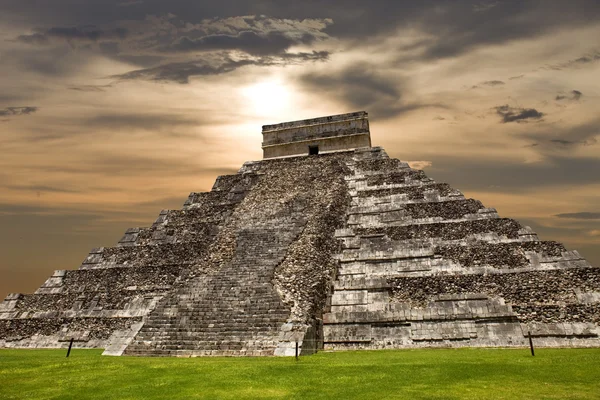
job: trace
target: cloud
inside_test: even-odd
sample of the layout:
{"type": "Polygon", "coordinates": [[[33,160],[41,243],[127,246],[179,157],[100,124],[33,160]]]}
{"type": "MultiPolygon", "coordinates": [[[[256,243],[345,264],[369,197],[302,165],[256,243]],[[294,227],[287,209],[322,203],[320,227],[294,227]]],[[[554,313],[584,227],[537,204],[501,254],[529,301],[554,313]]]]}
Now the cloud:
{"type": "Polygon", "coordinates": [[[281,34],[294,41],[300,43],[305,43],[307,38],[318,39],[326,39],[330,37],[323,30],[333,23],[333,20],[329,18],[298,18],[294,17],[286,18],[276,18],[263,15],[247,15],[234,17],[205,19],[197,24],[186,23],[182,30],[197,38],[214,35],[220,35],[235,36],[245,32],[252,32],[258,35],[265,36],[272,33],[276,33],[281,34]]]}
{"type": "Polygon", "coordinates": [[[485,81],[479,84],[489,86],[497,86],[504,85],[505,83],[505,82],[498,80],[492,80],[490,81],[485,81]]]}
{"type": "Polygon", "coordinates": [[[421,160],[417,160],[415,161],[406,161],[412,169],[424,169],[433,165],[432,161],[421,160]]]}
{"type": "Polygon", "coordinates": [[[211,120],[202,120],[185,116],[169,114],[130,113],[129,113],[112,113],[108,114],[103,114],[90,118],[85,121],[85,125],[100,128],[112,130],[125,130],[129,131],[142,130],[153,132],[160,131],[166,128],[191,127],[196,127],[208,124],[212,122],[211,120]]]}
{"type": "Polygon", "coordinates": [[[257,61],[247,60],[242,60],[238,61],[228,60],[217,66],[208,65],[201,61],[199,62],[194,61],[164,64],[156,67],[143,69],[135,70],[122,74],[110,76],[122,80],[137,80],[170,81],[185,84],[189,83],[190,77],[199,76],[218,75],[233,71],[244,66],[257,64],[257,61]]]}
{"type": "Polygon", "coordinates": [[[428,171],[431,177],[437,181],[450,183],[461,190],[491,190],[503,193],[529,191],[550,186],[567,185],[600,185],[600,159],[596,157],[583,157],[575,158],[569,153],[561,153],[559,154],[549,154],[540,162],[532,163],[478,159],[440,155],[433,160],[433,165],[428,171]],[[489,184],[495,185],[492,189],[489,184]]]}
{"type": "Polygon", "coordinates": [[[522,75],[515,76],[511,77],[509,77],[509,80],[515,80],[523,78],[525,75],[522,74],[522,75]]]}
{"type": "Polygon", "coordinates": [[[561,63],[545,65],[539,69],[546,70],[561,70],[573,68],[579,68],[598,61],[600,60],[600,51],[595,51],[590,53],[585,54],[578,58],[561,63]]]}
{"type": "Polygon", "coordinates": [[[574,126],[563,127],[562,125],[551,125],[540,130],[534,133],[526,133],[523,137],[530,139],[534,145],[538,147],[540,151],[560,149],[567,149],[573,146],[590,146],[597,143],[596,137],[600,135],[600,119],[596,119],[586,123],[574,126]]]}
{"type": "Polygon", "coordinates": [[[156,67],[142,69],[130,71],[126,73],[110,76],[113,78],[124,80],[146,80],[172,82],[183,84],[189,83],[191,77],[218,75],[228,73],[245,66],[262,66],[285,65],[313,61],[324,61],[328,59],[329,53],[325,51],[314,51],[310,53],[303,52],[297,53],[287,53],[281,56],[253,58],[234,60],[225,55],[221,61],[212,62],[202,61],[190,61],[164,64],[156,67]]]}
{"type": "Polygon", "coordinates": [[[429,107],[440,108],[449,108],[444,104],[426,104],[415,102],[405,102],[403,98],[403,92],[408,85],[405,79],[397,75],[389,75],[380,71],[376,66],[365,63],[358,63],[354,65],[335,71],[302,74],[298,82],[309,90],[325,93],[334,99],[344,104],[349,108],[366,110],[375,118],[384,119],[393,117],[406,112],[429,107]]]}
{"type": "Polygon", "coordinates": [[[512,107],[508,105],[501,106],[495,107],[497,114],[501,116],[503,123],[516,122],[527,122],[532,119],[539,120],[544,116],[544,113],[538,111],[532,108],[528,109],[526,108],[512,107]]]}
{"type": "Polygon", "coordinates": [[[594,138],[590,138],[590,139],[582,141],[574,141],[562,139],[552,139],[548,141],[552,144],[553,144],[561,146],[566,147],[577,145],[582,145],[587,146],[592,145],[597,143],[597,140],[594,138]]]}
{"type": "Polygon", "coordinates": [[[37,192],[38,194],[43,192],[62,193],[81,193],[81,191],[79,190],[68,189],[45,185],[5,185],[4,187],[9,189],[30,191],[37,192]]]}
{"type": "Polygon", "coordinates": [[[566,213],[556,214],[555,216],[559,218],[574,219],[581,219],[585,220],[596,219],[600,219],[600,212],[577,212],[575,213],[566,213]]]}
{"type": "Polygon", "coordinates": [[[105,85],[89,85],[71,86],[67,88],[70,90],[85,92],[105,92],[105,89],[113,86],[111,84],[107,84],[105,85]]]}
{"type": "Polygon", "coordinates": [[[583,95],[581,91],[576,90],[572,90],[570,93],[570,96],[564,95],[557,95],[555,98],[555,100],[559,101],[564,100],[571,100],[578,101],[582,96],[583,95]]]}
{"type": "MultiPolygon", "coordinates": [[[[258,55],[269,55],[283,52],[296,43],[295,41],[278,32],[272,32],[265,35],[260,35],[254,32],[247,31],[234,35],[215,35],[205,36],[198,39],[191,39],[188,37],[182,37],[175,43],[164,49],[167,51],[181,51],[185,52],[198,51],[237,50],[243,51],[249,54],[258,55]]],[[[306,41],[309,43],[315,39],[310,37],[306,41]]]]}
{"type": "Polygon", "coordinates": [[[117,3],[117,6],[122,7],[127,7],[135,5],[143,4],[145,2],[142,0],[128,0],[124,1],[117,3]]]}
{"type": "Polygon", "coordinates": [[[44,31],[28,35],[21,35],[17,37],[18,41],[29,44],[44,45],[51,43],[52,39],[71,41],[84,41],[97,42],[101,40],[106,40],[123,39],[127,36],[128,32],[125,28],[116,28],[109,30],[96,29],[95,27],[87,27],[83,28],[75,27],[53,27],[44,31]]]}
{"type": "Polygon", "coordinates": [[[318,40],[328,39],[329,35],[323,32],[326,27],[334,22],[330,19],[307,19],[301,20],[272,18],[264,16],[242,16],[229,18],[206,20],[198,24],[186,24],[181,31],[187,33],[183,36],[178,37],[166,46],[159,47],[161,51],[174,52],[184,52],[236,50],[255,55],[269,55],[282,54],[294,45],[309,45],[318,40]]]}
{"type": "MultiPolygon", "coordinates": [[[[191,76],[221,75],[247,65],[263,66],[284,65],[327,60],[330,53],[323,49],[311,49],[316,42],[331,38],[324,30],[334,22],[328,18],[276,18],[260,15],[253,15],[219,18],[191,18],[201,22],[191,23],[171,13],[159,15],[146,15],[136,19],[125,19],[74,27],[54,27],[18,36],[16,42],[29,44],[46,45],[47,52],[42,54],[27,52],[18,57],[26,68],[40,73],[57,75],[73,69],[81,69],[94,54],[126,63],[138,65],[138,69],[116,75],[120,79],[142,79],[188,83],[191,76]],[[67,41],[72,47],[48,45],[67,41]],[[68,52],[59,56],[59,51],[68,52]],[[78,57],[68,58],[79,53],[78,57]]],[[[88,91],[99,91],[99,87],[74,86],[71,90],[88,91]]],[[[135,9],[128,7],[127,12],[137,13],[135,9]]],[[[139,3],[134,1],[127,1],[126,5],[139,3]]]]}
{"type": "Polygon", "coordinates": [[[498,80],[489,80],[491,81],[486,81],[482,82],[477,85],[473,85],[471,89],[475,89],[480,88],[480,85],[491,87],[500,86],[505,85],[505,82],[498,80]]]}
{"type": "Polygon", "coordinates": [[[0,117],[13,116],[29,115],[35,112],[39,109],[38,107],[30,106],[26,106],[24,107],[7,107],[3,109],[0,109],[0,117]]]}
{"type": "Polygon", "coordinates": [[[481,2],[473,5],[473,11],[476,12],[484,12],[489,10],[499,5],[501,3],[498,1],[483,1],[481,2]]]}

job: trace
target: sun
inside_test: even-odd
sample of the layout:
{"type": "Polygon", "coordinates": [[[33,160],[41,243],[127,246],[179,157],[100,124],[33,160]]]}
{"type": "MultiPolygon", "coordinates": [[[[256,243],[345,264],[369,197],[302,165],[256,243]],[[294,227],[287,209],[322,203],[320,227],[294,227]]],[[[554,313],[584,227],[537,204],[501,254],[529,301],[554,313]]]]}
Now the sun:
{"type": "Polygon", "coordinates": [[[281,80],[274,79],[270,79],[255,83],[246,87],[242,91],[243,95],[256,114],[261,115],[270,115],[284,111],[289,109],[291,97],[290,91],[281,80]]]}

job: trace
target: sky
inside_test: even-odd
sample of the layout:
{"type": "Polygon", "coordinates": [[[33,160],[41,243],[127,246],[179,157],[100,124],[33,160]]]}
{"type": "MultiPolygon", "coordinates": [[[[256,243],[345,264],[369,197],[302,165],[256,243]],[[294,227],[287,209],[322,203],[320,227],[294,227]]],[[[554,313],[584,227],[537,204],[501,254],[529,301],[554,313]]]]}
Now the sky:
{"type": "Polygon", "coordinates": [[[180,209],[190,191],[209,191],[217,175],[235,173],[244,161],[261,159],[261,125],[361,110],[368,111],[373,145],[383,146],[388,154],[424,171],[436,181],[447,182],[467,195],[536,230],[542,239],[561,241],[600,267],[600,4],[597,0],[481,1],[371,1],[123,0],[0,0],[0,298],[11,292],[31,293],[56,269],[76,269],[92,247],[114,246],[128,227],[149,226],[163,209],[180,209]]]}

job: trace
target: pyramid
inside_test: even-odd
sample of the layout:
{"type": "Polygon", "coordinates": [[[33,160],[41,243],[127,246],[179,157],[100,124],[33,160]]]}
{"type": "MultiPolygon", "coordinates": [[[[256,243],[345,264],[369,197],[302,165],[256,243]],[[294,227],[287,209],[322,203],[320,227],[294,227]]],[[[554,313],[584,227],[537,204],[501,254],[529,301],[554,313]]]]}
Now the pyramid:
{"type": "Polygon", "coordinates": [[[181,210],[163,210],[151,227],[129,229],[115,247],[93,249],[77,270],[58,270],[33,294],[10,293],[0,305],[0,347],[25,348],[66,347],[71,340],[79,348],[104,348],[107,355],[171,356],[265,356],[307,354],[322,350],[440,347],[526,347],[530,336],[539,347],[600,347],[600,268],[591,266],[580,254],[552,241],[541,241],[531,229],[488,208],[444,183],[438,183],[404,162],[389,158],[381,147],[372,147],[367,112],[354,113],[263,126],[263,160],[246,162],[235,175],[219,176],[210,192],[191,193],[181,210]]]}

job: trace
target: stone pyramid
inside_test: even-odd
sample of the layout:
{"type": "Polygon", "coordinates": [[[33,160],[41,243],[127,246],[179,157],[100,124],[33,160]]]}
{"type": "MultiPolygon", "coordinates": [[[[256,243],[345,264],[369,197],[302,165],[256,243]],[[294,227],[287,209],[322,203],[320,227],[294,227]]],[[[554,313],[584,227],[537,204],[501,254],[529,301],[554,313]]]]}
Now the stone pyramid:
{"type": "Polygon", "coordinates": [[[592,266],[577,253],[556,242],[541,241],[533,231],[514,220],[500,217],[496,212],[446,184],[438,183],[401,161],[389,158],[383,149],[371,146],[367,112],[348,114],[263,126],[264,160],[245,163],[236,175],[219,176],[210,192],[191,193],[181,210],[163,210],[152,227],[129,229],[115,247],[93,249],[77,270],[58,270],[33,294],[9,294],[0,306],[0,347],[64,347],[73,338],[76,347],[103,348],[108,355],[179,356],[244,356],[293,355],[297,342],[302,355],[318,350],[527,345],[529,331],[537,346],[600,346],[600,269],[592,266]]]}

